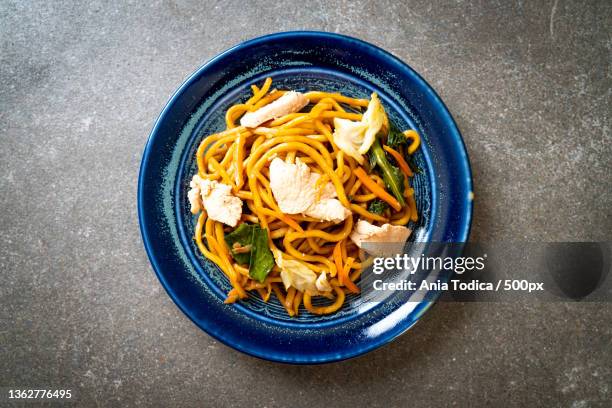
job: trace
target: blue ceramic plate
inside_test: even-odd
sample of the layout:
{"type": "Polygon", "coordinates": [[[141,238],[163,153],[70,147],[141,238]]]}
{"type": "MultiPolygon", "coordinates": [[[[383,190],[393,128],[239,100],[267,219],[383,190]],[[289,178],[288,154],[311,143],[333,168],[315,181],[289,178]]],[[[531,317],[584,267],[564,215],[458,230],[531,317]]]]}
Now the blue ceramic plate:
{"type": "Polygon", "coordinates": [[[255,296],[232,306],[222,304],[230,284],[215,265],[200,255],[192,239],[195,221],[189,211],[186,195],[190,178],[195,171],[195,150],[205,136],[224,129],[224,114],[228,107],[248,97],[250,85],[272,76],[275,88],[336,91],[355,97],[368,97],[374,91],[378,92],[392,121],[401,128],[415,128],[422,136],[423,143],[416,156],[417,165],[423,169],[413,180],[420,217],[419,222],[411,226],[415,231],[411,239],[426,242],[463,242],[467,240],[472,212],[470,168],[462,138],[448,110],[432,88],[410,67],[384,50],[354,38],[322,32],[288,32],[264,36],[241,44],[217,56],[196,71],[171,98],[159,117],[151,133],[143,155],[139,179],[138,206],[141,230],[146,250],[158,278],[181,310],[206,332],[233,348],[264,359],[295,363],[317,363],[341,360],[368,352],[390,341],[411,327],[431,305],[431,301],[416,300],[408,293],[398,293],[379,303],[366,302],[358,296],[350,299],[337,314],[316,317],[302,310],[298,318],[289,318],[275,299],[266,305],[255,296]]]}

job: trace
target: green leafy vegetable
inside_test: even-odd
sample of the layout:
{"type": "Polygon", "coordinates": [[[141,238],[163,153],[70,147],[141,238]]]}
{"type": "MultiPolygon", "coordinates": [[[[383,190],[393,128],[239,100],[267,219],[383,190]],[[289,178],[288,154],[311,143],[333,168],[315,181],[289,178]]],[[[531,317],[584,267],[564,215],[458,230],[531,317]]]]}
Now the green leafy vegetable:
{"type": "Polygon", "coordinates": [[[413,172],[413,173],[418,174],[422,172],[422,169],[417,165],[413,155],[406,155],[406,157],[405,158],[408,165],[413,172]]]}
{"type": "Polygon", "coordinates": [[[370,149],[370,153],[375,159],[377,164],[380,168],[385,184],[387,187],[402,206],[406,205],[403,195],[403,176],[400,169],[390,164],[380,143],[377,138],[370,149]]]}
{"type": "Polygon", "coordinates": [[[404,177],[402,172],[400,168],[396,167],[397,166],[390,165],[389,169],[390,177],[393,179],[390,181],[386,178],[383,177],[384,182],[387,189],[393,191],[394,186],[400,186],[400,192],[403,191],[403,185],[404,177]]]}
{"type": "Polygon", "coordinates": [[[233,258],[240,264],[249,265],[249,275],[262,283],[274,265],[274,258],[268,246],[268,231],[255,224],[242,223],[232,232],[226,235],[225,239],[233,258]]]}
{"type": "MultiPolygon", "coordinates": [[[[401,146],[406,146],[409,144],[409,140],[395,125],[391,124],[387,137],[386,144],[390,147],[396,150],[401,146]]],[[[406,154],[405,158],[411,170],[415,173],[420,173],[422,170],[416,164],[412,155],[406,154]]]]}
{"type": "Polygon", "coordinates": [[[377,164],[376,157],[373,153],[372,155],[372,150],[370,147],[370,152],[368,155],[368,159],[371,171],[372,170],[374,170],[377,164]]]}
{"type": "Polygon", "coordinates": [[[389,208],[388,204],[384,201],[380,199],[375,199],[369,204],[368,209],[369,212],[379,215],[381,215],[389,208]]]}
{"type": "Polygon", "coordinates": [[[394,125],[391,124],[387,137],[386,144],[390,147],[396,149],[401,146],[407,144],[407,139],[403,133],[394,125]]]}
{"type": "Polygon", "coordinates": [[[232,232],[225,236],[225,240],[230,250],[232,256],[237,263],[245,265],[249,264],[251,256],[253,236],[254,230],[259,226],[245,223],[242,223],[232,232]]]}
{"type": "Polygon", "coordinates": [[[249,270],[249,275],[260,282],[264,281],[267,275],[272,269],[275,263],[273,255],[268,245],[268,234],[267,230],[257,226],[253,235],[253,244],[254,252],[250,259],[249,270]]]}

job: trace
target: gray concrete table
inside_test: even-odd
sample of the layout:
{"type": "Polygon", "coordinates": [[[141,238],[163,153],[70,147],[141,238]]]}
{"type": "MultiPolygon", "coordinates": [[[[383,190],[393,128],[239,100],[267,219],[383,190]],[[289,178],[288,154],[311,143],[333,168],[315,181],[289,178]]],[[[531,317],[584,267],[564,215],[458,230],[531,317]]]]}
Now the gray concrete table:
{"type": "Polygon", "coordinates": [[[298,367],[260,361],[221,345],[192,324],[169,299],[151,269],[141,243],[135,200],[139,162],[146,138],[158,113],[177,86],[204,61],[240,41],[269,32],[296,29],[314,29],[351,34],[383,47],[414,66],[440,93],[461,127],[472,160],[476,197],[472,240],[609,240],[612,229],[612,146],[610,132],[612,2],[594,0],[583,6],[568,0],[469,3],[432,1],[398,3],[346,1],[293,2],[255,1],[94,2],[77,6],[64,2],[1,1],[0,6],[0,228],[0,387],[69,387],[84,406],[318,406],[609,406],[612,395],[612,308],[610,304],[438,304],[408,333],[382,349],[350,361],[322,366],[298,367]]]}

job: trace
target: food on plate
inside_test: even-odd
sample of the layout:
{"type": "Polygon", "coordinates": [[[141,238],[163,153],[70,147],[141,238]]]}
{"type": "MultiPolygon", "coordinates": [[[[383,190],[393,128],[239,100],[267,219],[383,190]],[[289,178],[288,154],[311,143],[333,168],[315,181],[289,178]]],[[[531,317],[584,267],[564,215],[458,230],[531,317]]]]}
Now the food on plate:
{"type": "Polygon", "coordinates": [[[232,285],[225,301],[231,303],[247,298],[251,291],[268,303],[273,293],[291,316],[298,315],[301,305],[312,314],[330,314],[340,309],[349,293],[359,293],[358,281],[363,269],[368,266],[372,256],[401,251],[411,232],[407,224],[419,220],[411,181],[415,171],[410,157],[420,145],[420,136],[413,130],[399,131],[390,121],[377,94],[373,93],[369,99],[352,98],[336,93],[272,89],[272,80],[268,77],[261,87],[252,84],[252,95],[244,102],[230,107],[226,114],[226,129],[203,139],[196,152],[198,170],[191,180],[187,196],[192,213],[197,216],[195,240],[200,251],[220,268],[232,285]],[[312,302],[315,297],[327,298],[325,302],[312,302]]]}

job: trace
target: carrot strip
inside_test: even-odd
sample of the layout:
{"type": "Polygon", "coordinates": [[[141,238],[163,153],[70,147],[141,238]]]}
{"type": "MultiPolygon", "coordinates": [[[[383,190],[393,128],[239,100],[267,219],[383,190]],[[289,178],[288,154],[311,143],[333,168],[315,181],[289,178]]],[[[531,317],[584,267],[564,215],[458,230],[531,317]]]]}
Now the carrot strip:
{"type": "Polygon", "coordinates": [[[392,148],[386,145],[383,145],[383,149],[391,155],[396,161],[400,167],[401,169],[407,177],[412,177],[413,173],[405,160],[401,155],[401,154],[392,148]]]}
{"type": "Polygon", "coordinates": [[[357,167],[354,171],[354,173],[359,179],[365,187],[377,196],[386,202],[397,211],[400,211],[402,207],[400,203],[392,196],[367,175],[365,171],[362,167],[357,167]]]}
{"type": "Polygon", "coordinates": [[[343,269],[343,271],[340,275],[339,281],[344,284],[349,291],[356,293],[360,292],[359,288],[351,281],[350,276],[350,270],[354,262],[354,258],[350,257],[347,257],[347,261],[343,269]]]}
{"type": "MultiPolygon", "coordinates": [[[[333,251],[333,258],[335,263],[336,269],[336,273],[339,274],[343,271],[342,263],[342,259],[341,242],[343,241],[339,241],[336,245],[333,251]]],[[[336,275],[337,274],[332,274],[332,277],[336,275]]]]}
{"type": "Polygon", "coordinates": [[[291,227],[297,231],[302,232],[303,232],[303,230],[299,224],[291,217],[285,214],[281,214],[280,218],[283,221],[291,227]]]}

